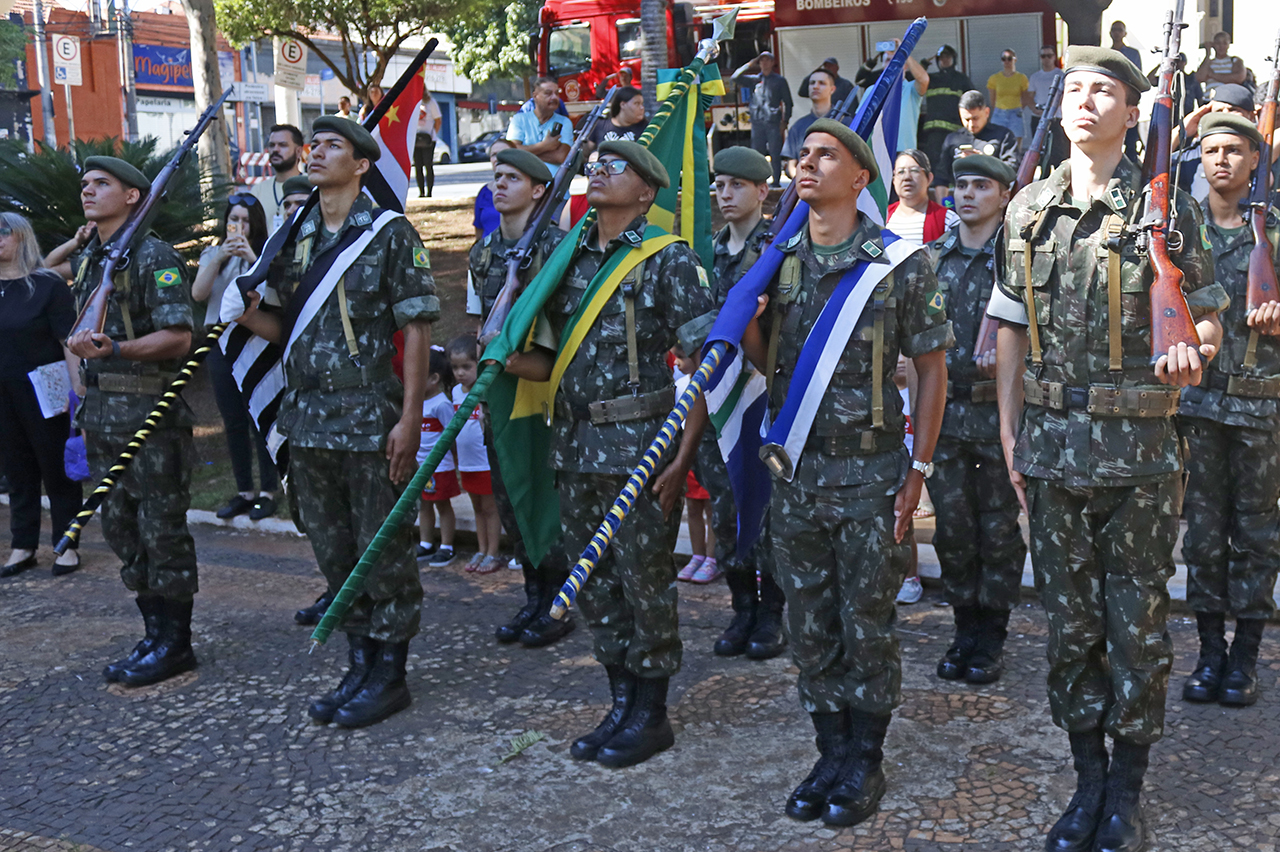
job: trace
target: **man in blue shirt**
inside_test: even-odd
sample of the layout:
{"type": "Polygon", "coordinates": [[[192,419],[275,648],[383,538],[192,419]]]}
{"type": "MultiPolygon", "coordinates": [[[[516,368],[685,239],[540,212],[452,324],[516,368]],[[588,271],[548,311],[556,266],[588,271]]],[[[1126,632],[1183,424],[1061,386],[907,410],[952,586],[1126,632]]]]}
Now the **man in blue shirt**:
{"type": "Polygon", "coordinates": [[[573,140],[573,126],[567,117],[557,114],[556,109],[560,102],[557,81],[543,76],[536,81],[533,94],[534,108],[531,112],[518,112],[511,118],[506,137],[515,147],[530,151],[549,166],[554,174],[567,155],[573,140]]]}

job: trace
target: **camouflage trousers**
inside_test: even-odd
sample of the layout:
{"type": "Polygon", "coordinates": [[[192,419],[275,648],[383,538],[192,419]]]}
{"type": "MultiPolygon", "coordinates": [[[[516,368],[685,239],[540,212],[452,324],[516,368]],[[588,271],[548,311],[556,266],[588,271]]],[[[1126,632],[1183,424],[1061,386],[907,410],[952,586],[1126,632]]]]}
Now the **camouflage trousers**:
{"type": "MultiPolygon", "coordinates": [[[[669,677],[679,672],[683,647],[678,632],[676,569],[673,558],[681,515],[680,502],[664,520],[657,498],[645,487],[576,600],[591,630],[596,660],[605,665],[619,665],[639,677],[669,677]]],[[[627,481],[627,476],[558,472],[564,546],[573,554],[581,553],[627,481]]]]}
{"type": "Polygon", "coordinates": [[[1280,564],[1280,443],[1280,434],[1264,430],[1224,425],[1205,418],[1183,417],[1180,424],[1190,446],[1187,468],[1189,476],[1185,514],[1187,527],[1182,550],[1188,566],[1187,602],[1195,612],[1233,614],[1236,618],[1266,619],[1274,615],[1274,589],[1280,564]]]}
{"type": "MultiPolygon", "coordinates": [[[[102,503],[102,527],[105,540],[123,563],[119,575],[129,591],[158,595],[169,599],[189,600],[198,592],[198,573],[194,542],[187,528],[186,513],[190,506],[191,469],[194,451],[191,428],[167,428],[154,431],[102,503]]],[[[133,432],[110,433],[84,430],[87,457],[94,480],[100,480],[132,439],[133,432]]]]}
{"type": "Polygon", "coordinates": [[[810,494],[792,483],[774,480],[770,507],[771,539],[778,580],[785,593],[793,659],[800,671],[798,685],[802,705],[809,712],[838,712],[848,708],[878,715],[889,714],[901,702],[901,657],[895,629],[896,615],[895,597],[902,584],[909,559],[910,534],[900,544],[893,542],[893,495],[860,496],[861,487],[829,487],[810,494]]]}
{"type": "Polygon", "coordinates": [[[1155,743],[1163,734],[1166,695],[1172,660],[1172,644],[1166,629],[1170,600],[1166,584],[1173,573],[1172,554],[1177,535],[1181,498],[1181,475],[1175,474],[1160,482],[1136,486],[1071,488],[1054,481],[1028,479],[1032,560],[1037,588],[1048,619],[1048,692],[1054,723],[1070,733],[1101,729],[1116,738],[1139,744],[1155,743]]]}
{"type": "MultiPolygon", "coordinates": [[[[320,449],[290,446],[291,483],[298,496],[298,507],[321,572],[334,593],[341,587],[390,512],[404,487],[390,482],[387,459],[380,453],[320,449]]],[[[340,628],[347,633],[392,643],[405,642],[418,633],[423,593],[417,567],[412,525],[406,522],[387,545],[367,575],[364,585],[340,628]]]]}
{"type": "Polygon", "coordinates": [[[539,568],[550,578],[563,578],[569,571],[568,557],[562,539],[555,542],[539,566],[530,566],[518,525],[515,510],[507,491],[501,472],[494,439],[486,409],[484,421],[484,432],[485,446],[491,474],[491,484],[500,521],[516,559],[524,566],[539,568]]]}
{"type": "Polygon", "coordinates": [[[974,606],[1007,611],[1013,609],[1020,597],[1022,573],[1027,551],[1018,522],[1020,506],[1008,476],[1001,445],[940,438],[934,457],[935,470],[927,485],[936,510],[936,529],[933,542],[940,564],[946,599],[953,606],[974,606]]]}

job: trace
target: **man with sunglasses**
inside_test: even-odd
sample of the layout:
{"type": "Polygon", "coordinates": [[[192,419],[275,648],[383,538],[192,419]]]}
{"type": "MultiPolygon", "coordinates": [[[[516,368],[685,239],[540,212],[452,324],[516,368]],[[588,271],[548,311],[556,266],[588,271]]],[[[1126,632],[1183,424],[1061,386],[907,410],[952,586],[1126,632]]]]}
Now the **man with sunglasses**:
{"type": "MultiPolygon", "coordinates": [[[[541,348],[511,357],[507,370],[522,378],[543,382],[562,369],[555,404],[551,465],[557,472],[565,546],[572,553],[582,552],[674,404],[673,379],[664,357],[677,342],[686,352],[697,352],[709,327],[714,304],[707,276],[693,251],[647,221],[646,215],[660,188],[669,186],[669,175],[657,158],[638,142],[615,140],[601,144],[599,161],[587,165],[589,201],[599,214],[595,224],[581,232],[569,272],[544,309],[554,338],[568,344],[563,335],[589,291],[613,293],[576,321],[575,328],[591,323],[575,349],[557,353],[541,348]],[[621,259],[616,269],[606,261],[621,259]]],[[[613,705],[599,727],[573,743],[570,756],[615,768],[639,763],[675,743],[665,707],[669,680],[680,668],[682,646],[678,631],[673,555],[680,519],[679,500],[706,421],[704,407],[693,418],[675,458],[634,502],[630,514],[577,599],[592,633],[595,656],[608,673],[613,705]]]]}

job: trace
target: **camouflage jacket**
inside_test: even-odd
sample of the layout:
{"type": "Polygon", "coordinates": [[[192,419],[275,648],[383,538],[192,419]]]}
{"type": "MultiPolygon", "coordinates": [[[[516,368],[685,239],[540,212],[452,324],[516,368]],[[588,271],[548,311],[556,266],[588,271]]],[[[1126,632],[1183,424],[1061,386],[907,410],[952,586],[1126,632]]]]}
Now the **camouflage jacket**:
{"type": "MultiPolygon", "coordinates": [[[[168,327],[194,328],[187,264],[172,247],[153,236],[146,236],[133,251],[128,268],[115,276],[116,289],[110,298],[103,332],[117,342],[129,339],[122,304],[127,305],[134,340],[168,327]]],[[[166,379],[176,376],[186,358],[144,362],[114,358],[85,360],[84,369],[89,378],[86,396],[76,416],[76,425],[90,430],[106,432],[132,432],[142,427],[146,418],[160,399],[159,395],[105,392],[94,386],[95,374],[120,373],[136,376],[160,376],[166,379]]],[[[101,280],[101,271],[107,252],[96,233],[88,244],[71,259],[74,276],[73,290],[79,310],[101,280]]],[[[192,426],[195,418],[185,401],[180,396],[162,422],[168,426],[192,426]]]]}
{"type": "MultiPolygon", "coordinates": [[[[506,252],[517,244],[518,240],[507,241],[502,237],[500,227],[474,243],[469,252],[469,268],[482,303],[481,323],[487,319],[506,280],[506,252]]],[[[522,283],[527,285],[565,236],[559,228],[551,224],[540,236],[536,243],[531,265],[521,272],[522,283]]]]}
{"type": "MultiPolygon", "coordinates": [[[[906,471],[905,422],[901,397],[893,381],[899,353],[912,358],[951,347],[955,341],[927,254],[915,252],[880,283],[859,318],[813,421],[810,443],[816,438],[853,436],[872,428],[872,347],[876,299],[883,299],[883,351],[880,388],[885,422],[873,453],[832,456],[813,447],[805,450],[793,481],[806,491],[828,486],[866,486],[868,495],[894,493],[906,471]]],[[[845,272],[859,261],[883,258],[882,229],[865,217],[853,235],[832,253],[814,249],[807,224],[780,249],[800,259],[800,280],[790,294],[781,294],[780,273],[768,287],[771,308],[761,316],[761,332],[768,341],[774,323],[781,323],[770,406],[775,414],[781,409],[792,381],[794,368],[808,335],[845,272]]]]}
{"type": "Polygon", "coordinates": [[[968,249],[961,244],[959,226],[955,226],[932,244],[938,288],[942,294],[947,316],[953,327],[955,346],[947,351],[948,398],[940,432],[941,436],[967,442],[999,442],[998,408],[995,401],[974,403],[966,392],[981,380],[974,359],[979,333],[994,279],[995,235],[981,249],[968,249]]]}
{"type": "MultiPolygon", "coordinates": [[[[1047,179],[1029,185],[1010,203],[1005,216],[1003,245],[999,247],[997,284],[1004,296],[1022,305],[1020,318],[1001,315],[1001,319],[1026,324],[1024,246],[1034,220],[1044,211],[1042,226],[1033,241],[1032,282],[1043,364],[1036,368],[1028,353],[1026,378],[1080,388],[1092,386],[1165,389],[1156,380],[1151,366],[1151,324],[1149,286],[1154,277],[1147,257],[1138,253],[1129,235],[1121,247],[1122,369],[1113,375],[1109,369],[1106,217],[1116,214],[1131,222],[1143,188],[1139,168],[1123,157],[1106,191],[1086,204],[1070,198],[1070,164],[1059,165],[1047,179]]],[[[1093,416],[1083,408],[1056,410],[1036,405],[1025,405],[1015,454],[1015,467],[1024,474],[1074,487],[1133,485],[1160,480],[1182,468],[1178,437],[1173,417],[1093,416]]],[[[1224,290],[1213,283],[1213,269],[1199,209],[1189,196],[1178,192],[1176,228],[1184,235],[1184,248],[1174,259],[1184,274],[1183,287],[1193,318],[1224,310],[1229,303],[1224,290]]]]}
{"type": "MultiPolygon", "coordinates": [[[[664,356],[676,343],[697,348],[702,339],[681,339],[681,327],[702,328],[714,305],[709,283],[695,253],[684,243],[669,245],[646,260],[635,303],[636,333],[641,395],[673,388],[673,378],[664,356]]],[[[591,403],[630,396],[625,305],[620,287],[602,310],[562,376],[556,402],[581,411],[591,403]]],[[[658,431],[666,412],[649,418],[594,426],[590,421],[557,416],[550,463],[557,470],[602,474],[629,474],[658,431]]],[[[595,225],[585,231],[567,275],[545,306],[545,314],[557,341],[608,253],[640,245],[647,220],[640,215],[603,252],[598,248],[595,225]]]]}
{"type": "MultiPolygon", "coordinates": [[[[1208,220],[1206,230],[1212,250],[1216,283],[1223,287],[1231,301],[1231,306],[1219,315],[1224,329],[1222,349],[1207,368],[1199,386],[1184,389],[1179,414],[1208,418],[1228,425],[1274,430],[1280,426],[1280,400],[1228,394],[1225,389],[1228,374],[1262,378],[1280,378],[1280,340],[1270,335],[1259,335],[1256,351],[1256,366],[1250,371],[1243,366],[1250,334],[1247,319],[1247,278],[1249,255],[1254,245],[1253,232],[1248,224],[1238,229],[1222,229],[1208,220]]],[[[1268,230],[1273,249],[1280,248],[1280,229],[1277,225],[1277,211],[1273,209],[1268,217],[1268,230]]],[[[1206,199],[1204,212],[1206,220],[1210,218],[1206,199]]],[[[1275,266],[1280,273],[1280,262],[1275,266]]]]}
{"type": "MultiPolygon", "coordinates": [[[[370,453],[382,449],[386,435],[400,418],[404,388],[392,373],[393,333],[415,319],[434,323],[440,311],[426,252],[413,225],[403,218],[388,223],[359,255],[344,276],[347,307],[366,383],[351,383],[362,374],[348,352],[335,288],[310,324],[299,332],[285,365],[286,394],[279,408],[278,427],[295,446],[370,453]],[[350,386],[327,389],[321,386],[325,382],[350,386]]],[[[269,283],[286,309],[310,263],[352,228],[369,228],[379,212],[367,195],[359,194],[338,234],[326,232],[317,206],[301,224],[295,249],[284,248],[269,273],[269,283]]]]}
{"type": "Polygon", "coordinates": [[[716,307],[722,307],[730,289],[751,267],[766,247],[764,237],[770,226],[769,219],[762,218],[752,230],[743,249],[732,255],[729,250],[729,229],[727,225],[717,232],[713,238],[713,266],[712,275],[716,307]]]}

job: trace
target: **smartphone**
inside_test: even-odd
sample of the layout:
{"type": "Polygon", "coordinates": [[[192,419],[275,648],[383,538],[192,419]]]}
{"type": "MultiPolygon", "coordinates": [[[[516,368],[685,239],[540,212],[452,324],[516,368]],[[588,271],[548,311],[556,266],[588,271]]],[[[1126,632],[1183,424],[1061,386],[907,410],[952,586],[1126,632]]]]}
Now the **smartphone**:
{"type": "Polygon", "coordinates": [[[892,52],[896,50],[897,44],[895,41],[880,41],[875,44],[875,51],[881,53],[892,52]]]}

